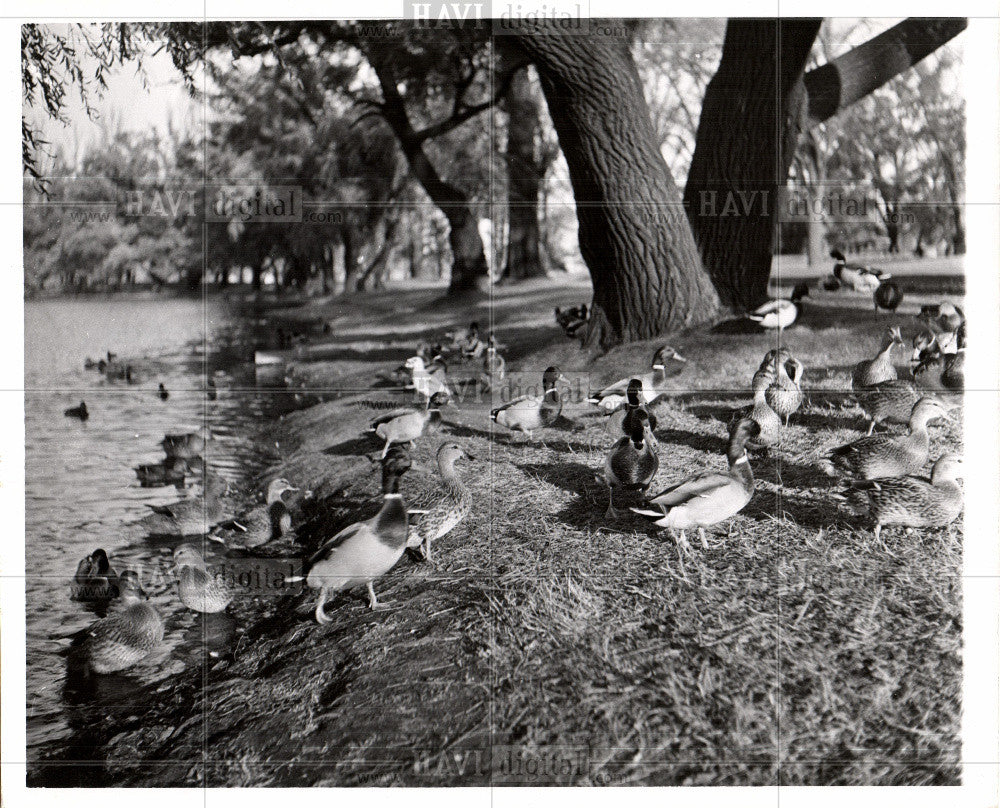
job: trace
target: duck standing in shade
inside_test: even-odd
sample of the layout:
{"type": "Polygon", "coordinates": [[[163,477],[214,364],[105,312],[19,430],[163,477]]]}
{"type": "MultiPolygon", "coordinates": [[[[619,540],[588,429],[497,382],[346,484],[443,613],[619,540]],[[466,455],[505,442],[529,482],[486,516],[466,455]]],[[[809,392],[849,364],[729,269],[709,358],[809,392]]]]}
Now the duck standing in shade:
{"type": "Polygon", "coordinates": [[[118,596],[119,592],[118,583],[118,576],[111,566],[107,553],[104,549],[99,548],[81,560],[75,573],[71,588],[71,597],[73,601],[105,603],[118,596]]]}
{"type": "Polygon", "coordinates": [[[438,450],[436,460],[440,479],[434,484],[415,490],[411,486],[408,492],[409,517],[407,545],[410,549],[420,547],[425,560],[432,561],[432,544],[448,533],[462,521],[471,509],[472,497],[467,487],[461,482],[454,464],[463,459],[475,459],[456,443],[444,443],[438,450]]]}
{"type": "Polygon", "coordinates": [[[78,419],[85,422],[89,417],[89,412],[85,402],[81,401],[80,406],[68,408],[64,410],[64,416],[78,419]]]}
{"type": "Polygon", "coordinates": [[[108,616],[98,621],[87,630],[82,646],[89,669],[98,674],[110,673],[126,669],[136,664],[156,650],[163,640],[164,628],[162,619],[154,607],[147,603],[148,598],[140,585],[137,573],[125,570],[118,578],[119,597],[111,603],[111,611],[108,616]]]}
{"type": "Polygon", "coordinates": [[[877,540],[884,525],[900,525],[913,528],[922,527],[942,527],[950,524],[960,515],[963,505],[963,493],[957,481],[961,475],[962,460],[956,453],[946,453],[935,462],[930,480],[920,477],[908,476],[876,480],[859,480],[848,483],[848,490],[859,491],[867,496],[870,513],[875,522],[874,534],[877,540]]]}
{"type": "Polygon", "coordinates": [[[751,419],[742,419],[731,429],[727,452],[729,467],[728,472],[703,474],[675,485],[649,499],[646,507],[631,509],[654,522],[657,526],[680,532],[678,545],[686,551],[690,550],[685,531],[697,528],[703,548],[708,548],[704,529],[734,516],[748,504],[754,492],[755,482],[746,451],[747,442],[759,436],[760,427],[751,419]]]}
{"type": "Polygon", "coordinates": [[[672,346],[664,345],[654,353],[650,372],[639,376],[624,378],[604,388],[587,400],[591,403],[604,408],[604,399],[615,396],[615,408],[621,404],[629,384],[633,378],[638,378],[642,383],[643,397],[647,404],[651,404],[665,392],[666,381],[682,372],[687,362],[672,346]]]}
{"type": "Polygon", "coordinates": [[[557,385],[560,381],[568,385],[569,381],[563,376],[558,367],[550,366],[544,372],[542,378],[542,394],[521,396],[491,411],[491,418],[494,422],[511,430],[525,433],[530,439],[534,430],[552,425],[558,418],[561,413],[563,404],[557,385]]]}
{"type": "Polygon", "coordinates": [[[412,446],[415,440],[422,435],[426,426],[441,421],[440,408],[448,403],[449,399],[441,391],[429,397],[426,407],[422,409],[402,408],[383,414],[370,422],[368,431],[372,432],[385,441],[382,453],[383,459],[393,444],[408,443],[412,446]]]}
{"type": "Polygon", "coordinates": [[[613,506],[614,489],[620,488],[630,491],[646,492],[659,467],[659,462],[656,443],[651,430],[648,415],[644,410],[638,409],[631,415],[629,433],[620,438],[611,448],[606,458],[604,472],[604,481],[608,489],[609,503],[604,516],[607,519],[616,518],[618,513],[613,506]]]}
{"type": "Polygon", "coordinates": [[[181,602],[189,609],[203,613],[217,613],[225,610],[233,598],[232,591],[220,577],[212,575],[208,570],[205,560],[198,548],[191,544],[181,544],[174,552],[173,557],[178,579],[178,591],[181,602]]]}
{"type": "Polygon", "coordinates": [[[285,493],[300,490],[282,477],[269,482],[265,496],[265,504],[255,508],[230,523],[239,532],[232,541],[228,541],[215,533],[209,533],[208,538],[236,549],[252,549],[289,535],[292,530],[292,515],[283,499],[285,493]]]}
{"type": "Polygon", "coordinates": [[[906,437],[874,436],[866,437],[835,449],[828,455],[828,459],[821,464],[826,472],[831,474],[831,468],[843,471],[851,476],[867,480],[905,476],[919,472],[927,461],[929,449],[928,423],[937,418],[950,419],[942,404],[935,399],[924,397],[914,407],[909,421],[910,433],[906,437]]]}
{"type": "Polygon", "coordinates": [[[782,330],[792,325],[802,313],[803,307],[802,299],[808,295],[808,286],[803,283],[795,285],[790,299],[776,298],[770,300],[758,307],[747,315],[748,319],[759,324],[762,328],[782,330]]]}
{"type": "Polygon", "coordinates": [[[308,587],[320,590],[315,611],[316,621],[322,625],[331,622],[323,610],[330,594],[365,585],[368,591],[370,608],[375,609],[380,605],[373,588],[373,581],[385,574],[397,563],[407,546],[408,532],[408,518],[407,509],[399,490],[400,477],[412,467],[409,455],[401,447],[392,447],[382,461],[383,504],[379,512],[369,520],[352,524],[327,541],[309,560],[309,570],[306,580],[308,587]]]}
{"type": "Polygon", "coordinates": [[[785,362],[774,361],[775,379],[767,388],[765,392],[765,400],[768,406],[779,416],[783,419],[787,428],[790,416],[798,410],[802,403],[804,397],[801,388],[800,382],[804,368],[802,364],[795,359],[790,359],[785,362]],[[791,365],[793,375],[788,374],[791,365]]]}
{"type": "Polygon", "coordinates": [[[766,393],[769,383],[764,375],[755,374],[752,384],[753,398],[753,404],[735,412],[728,426],[731,434],[740,421],[747,419],[754,421],[759,429],[758,435],[746,444],[752,448],[767,448],[773,445],[778,441],[782,424],[781,419],[768,403],[766,397],[766,393]]]}
{"type": "Polygon", "coordinates": [[[852,390],[863,389],[882,382],[899,378],[892,357],[892,351],[894,347],[904,345],[899,327],[893,327],[887,331],[878,353],[874,358],[862,361],[856,364],[852,372],[852,390]]]}

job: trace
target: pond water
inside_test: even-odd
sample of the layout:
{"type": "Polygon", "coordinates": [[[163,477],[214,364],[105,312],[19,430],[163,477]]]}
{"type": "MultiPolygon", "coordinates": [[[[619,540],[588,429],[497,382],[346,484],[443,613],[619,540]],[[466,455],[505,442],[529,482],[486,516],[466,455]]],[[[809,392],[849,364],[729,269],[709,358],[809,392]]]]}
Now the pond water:
{"type": "Polygon", "coordinates": [[[207,423],[214,435],[204,454],[209,469],[240,484],[272,460],[254,439],[262,423],[295,405],[291,393],[278,389],[257,387],[252,359],[254,346],[268,345],[262,311],[250,305],[212,301],[127,298],[30,301],[25,303],[25,351],[27,747],[29,761],[50,755],[52,749],[81,743],[88,727],[107,716],[106,706],[126,704],[130,696],[177,672],[191,656],[191,634],[205,631],[194,614],[181,608],[169,575],[171,546],[156,545],[128,530],[129,523],[149,513],[149,504],[164,504],[200,494],[200,479],[193,475],[181,486],[141,487],[134,467],[164,459],[159,443],[164,434],[191,431],[207,423]],[[99,546],[107,550],[116,568],[134,567],[149,581],[151,601],[167,621],[163,658],[82,689],[74,682],[68,653],[74,638],[98,618],[92,610],[70,599],[70,582],[80,560],[99,546]],[[110,349],[135,367],[134,383],[109,382],[97,371],[84,369],[85,357],[100,358],[110,349]],[[85,422],[63,416],[64,410],[85,400],[91,417],[85,422]],[[218,385],[215,401],[205,394],[208,378],[218,385]],[[164,402],[156,392],[161,381],[170,394],[164,402]]]}

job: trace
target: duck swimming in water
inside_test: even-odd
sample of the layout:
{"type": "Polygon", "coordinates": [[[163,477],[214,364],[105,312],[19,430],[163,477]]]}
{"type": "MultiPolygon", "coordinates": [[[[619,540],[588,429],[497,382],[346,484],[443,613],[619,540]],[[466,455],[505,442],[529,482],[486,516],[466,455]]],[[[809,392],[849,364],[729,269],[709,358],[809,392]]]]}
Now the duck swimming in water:
{"type": "Polygon", "coordinates": [[[67,417],[75,418],[85,422],[89,417],[89,412],[85,402],[81,401],[80,406],[65,409],[63,414],[67,417]]]}
{"type": "Polygon", "coordinates": [[[148,598],[141,586],[137,574],[130,570],[122,573],[118,578],[119,597],[112,603],[109,615],[98,621],[87,630],[82,646],[89,669],[95,673],[104,674],[123,670],[133,666],[151,654],[163,642],[164,628],[162,619],[154,607],[146,602],[148,598]]]}
{"type": "Polygon", "coordinates": [[[184,543],[177,547],[172,556],[177,573],[179,597],[184,606],[194,611],[211,614],[224,611],[233,598],[233,592],[221,578],[210,573],[205,560],[198,548],[191,544],[184,543]]]}
{"type": "Polygon", "coordinates": [[[112,569],[107,553],[104,549],[99,548],[81,560],[75,573],[71,589],[71,597],[74,601],[87,602],[105,602],[117,597],[119,593],[117,573],[112,569]]]}

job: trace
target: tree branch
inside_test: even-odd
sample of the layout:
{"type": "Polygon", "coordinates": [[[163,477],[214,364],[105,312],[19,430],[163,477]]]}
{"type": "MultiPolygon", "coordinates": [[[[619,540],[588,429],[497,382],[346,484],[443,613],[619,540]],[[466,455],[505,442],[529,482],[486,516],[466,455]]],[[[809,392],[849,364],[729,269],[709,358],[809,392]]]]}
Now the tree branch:
{"type": "Polygon", "coordinates": [[[855,103],[914,65],[967,28],[968,20],[964,18],[909,18],[818,68],[805,73],[804,81],[808,95],[808,126],[813,126],[823,122],[855,103]]]}

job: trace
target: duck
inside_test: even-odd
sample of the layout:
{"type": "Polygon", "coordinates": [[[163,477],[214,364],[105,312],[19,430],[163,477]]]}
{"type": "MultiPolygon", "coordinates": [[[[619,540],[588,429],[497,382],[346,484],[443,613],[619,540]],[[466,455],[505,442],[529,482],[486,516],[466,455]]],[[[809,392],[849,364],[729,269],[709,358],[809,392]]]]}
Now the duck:
{"type": "Polygon", "coordinates": [[[207,382],[206,387],[206,396],[207,400],[212,401],[218,400],[217,399],[218,392],[215,380],[210,378],[207,382]]]}
{"type": "Polygon", "coordinates": [[[472,322],[468,331],[461,345],[461,354],[463,359],[468,360],[478,360],[488,346],[480,337],[479,330],[479,326],[477,322],[472,322]]]}
{"type": "Polygon", "coordinates": [[[611,448],[606,457],[603,478],[608,490],[609,502],[604,518],[609,519],[616,518],[618,513],[613,506],[614,488],[621,488],[631,491],[646,492],[659,467],[659,461],[656,442],[653,436],[648,416],[644,410],[638,409],[632,415],[629,433],[619,438],[611,448]]]}
{"type": "Polygon", "coordinates": [[[268,484],[265,495],[265,504],[254,508],[245,514],[232,520],[230,524],[239,532],[235,538],[228,541],[214,532],[208,533],[208,538],[233,548],[244,549],[255,548],[289,535],[292,530],[292,515],[283,499],[285,493],[301,490],[292,485],[284,478],[277,478],[268,484]]]}
{"type": "Polygon", "coordinates": [[[206,440],[211,438],[210,433],[198,431],[188,433],[166,434],[160,444],[168,459],[180,459],[187,460],[200,457],[205,448],[206,440]]]}
{"type": "Polygon", "coordinates": [[[471,509],[472,496],[469,490],[461,481],[455,467],[456,461],[476,459],[457,443],[443,443],[437,451],[436,460],[439,479],[436,483],[415,491],[411,488],[408,493],[409,517],[407,547],[411,549],[420,548],[425,561],[432,562],[432,544],[455,528],[467,515],[471,509]]]}
{"type": "Polygon", "coordinates": [[[104,549],[98,548],[79,562],[71,587],[71,600],[85,602],[107,602],[119,595],[118,576],[111,566],[107,553],[104,549]]]}
{"type": "Polygon", "coordinates": [[[158,396],[161,400],[165,401],[169,399],[169,391],[165,387],[165,385],[161,382],[158,386],[158,396]]]}
{"type": "Polygon", "coordinates": [[[789,362],[793,358],[790,352],[784,348],[779,348],[768,351],[751,380],[751,390],[754,391],[759,387],[763,386],[765,389],[773,383],[777,379],[776,363],[784,363],[789,362]]]}
{"type": "MultiPolygon", "coordinates": [[[[645,413],[645,416],[649,421],[651,431],[657,428],[657,418],[642,407],[646,404],[644,399],[641,379],[631,379],[626,391],[624,403],[617,409],[612,411],[608,420],[607,429],[611,434],[621,436],[622,434],[629,435],[635,422],[635,418],[640,410],[645,413]]],[[[614,399],[610,397],[603,401],[608,402],[614,399]]]]}
{"type": "Polygon", "coordinates": [[[148,597],[140,585],[138,575],[133,571],[127,570],[120,575],[118,581],[119,596],[112,602],[109,614],[92,625],[86,632],[82,645],[86,661],[90,671],[100,674],[112,673],[132,667],[155,651],[162,642],[164,633],[163,621],[155,608],[146,602],[148,597]]]}
{"type": "Polygon", "coordinates": [[[964,348],[952,354],[944,354],[938,351],[932,351],[923,357],[913,370],[914,382],[920,389],[945,393],[956,393],[964,391],[964,362],[965,352],[964,348]]]}
{"type": "Polygon", "coordinates": [[[791,299],[774,298],[759,306],[747,315],[747,319],[757,323],[763,328],[781,330],[792,325],[802,313],[803,306],[802,299],[808,295],[808,285],[799,282],[793,289],[791,299]]]}
{"type": "Polygon", "coordinates": [[[898,378],[897,371],[892,358],[892,351],[894,347],[904,345],[899,327],[892,327],[886,333],[878,353],[874,358],[862,361],[856,364],[852,372],[852,390],[863,389],[882,382],[898,378]]]}
{"type": "Polygon", "coordinates": [[[774,366],[776,375],[774,381],[765,389],[765,400],[768,406],[779,416],[783,418],[785,426],[788,426],[790,416],[796,412],[801,405],[804,397],[801,388],[800,381],[805,367],[796,359],[792,358],[784,362],[775,361],[774,366]],[[790,365],[792,369],[792,376],[788,370],[790,365]]]}
{"type": "Polygon", "coordinates": [[[407,386],[408,389],[415,389],[419,395],[428,401],[435,393],[444,393],[451,399],[452,393],[446,381],[446,370],[443,366],[443,359],[440,360],[442,368],[440,372],[435,368],[433,373],[427,366],[422,358],[414,355],[405,361],[404,366],[410,375],[410,382],[407,386]]]}
{"type": "Polygon", "coordinates": [[[206,475],[201,496],[192,497],[169,505],[161,505],[145,504],[152,512],[133,523],[131,527],[133,531],[140,530],[148,535],[161,536],[184,536],[203,535],[219,524],[233,517],[224,498],[228,492],[228,484],[213,475],[206,475]]]}
{"type": "Polygon", "coordinates": [[[821,283],[822,288],[827,291],[838,291],[842,285],[839,279],[832,273],[824,277],[821,283]]]}
{"type": "Polygon", "coordinates": [[[904,296],[898,285],[893,280],[883,280],[873,293],[873,300],[876,314],[881,308],[891,312],[895,311],[903,300],[904,296]]]}
{"type": "Polygon", "coordinates": [[[429,397],[424,408],[400,408],[379,416],[370,422],[368,431],[385,441],[381,457],[385,457],[391,445],[399,443],[409,443],[412,447],[416,439],[422,435],[426,425],[441,422],[441,408],[450,401],[443,392],[438,392],[429,397]]]}
{"type": "Polygon", "coordinates": [[[914,405],[909,421],[909,434],[903,437],[869,436],[836,448],[829,453],[822,466],[830,474],[832,469],[843,471],[854,477],[868,480],[903,476],[919,472],[927,461],[929,448],[928,424],[939,417],[951,421],[942,403],[933,398],[923,397],[914,405]]]}
{"type": "Polygon", "coordinates": [[[373,582],[388,572],[399,560],[406,549],[409,531],[407,507],[399,491],[400,479],[412,466],[408,452],[395,445],[382,460],[382,478],[383,504],[378,513],[370,519],[352,524],[328,540],[308,561],[307,585],[312,589],[320,589],[314,615],[319,624],[329,624],[331,620],[325,613],[325,604],[330,594],[365,585],[369,595],[369,607],[374,610],[380,605],[374,590],[373,582]]]}
{"type": "Polygon", "coordinates": [[[561,414],[563,403],[557,384],[562,382],[568,385],[569,381],[562,374],[558,367],[550,366],[544,372],[542,378],[542,394],[527,395],[521,396],[491,411],[491,421],[510,430],[525,433],[530,439],[534,430],[552,425],[561,414]]]}
{"type": "Polygon", "coordinates": [[[174,459],[169,459],[162,462],[138,465],[135,469],[137,477],[142,487],[153,487],[184,484],[186,477],[187,468],[185,462],[174,459]]]}
{"type": "Polygon", "coordinates": [[[79,405],[80,406],[68,408],[64,410],[64,416],[78,419],[85,422],[89,417],[89,412],[85,402],[81,401],[79,405]]]}
{"type": "Polygon", "coordinates": [[[554,314],[557,325],[563,330],[567,337],[572,338],[576,337],[577,333],[587,324],[589,316],[588,306],[584,303],[579,306],[570,308],[563,310],[559,307],[555,307],[554,314]]]}
{"type": "Polygon", "coordinates": [[[210,573],[205,560],[198,548],[188,542],[178,546],[173,552],[173,560],[178,580],[178,593],[181,601],[185,607],[198,612],[212,614],[224,611],[233,599],[233,592],[223,579],[210,573]]]}
{"type": "Polygon", "coordinates": [[[491,391],[495,385],[502,383],[506,377],[506,363],[504,358],[499,352],[491,335],[489,344],[486,351],[483,362],[483,371],[480,377],[480,386],[486,392],[491,391]]]}
{"type": "Polygon", "coordinates": [[[829,254],[837,262],[833,269],[833,274],[840,283],[856,291],[874,292],[883,280],[891,278],[890,273],[867,266],[858,264],[848,264],[843,253],[838,250],[834,250],[829,254]]]}
{"type": "Polygon", "coordinates": [[[738,513],[749,503],[756,486],[746,449],[747,442],[759,437],[760,427],[753,420],[746,418],[736,423],[730,432],[726,453],[729,466],[727,472],[702,474],[678,483],[649,499],[645,507],[631,509],[636,513],[650,520],[659,527],[679,532],[678,546],[686,551],[690,551],[685,531],[697,528],[703,548],[708,548],[705,529],[728,519],[738,513]]]}
{"type": "Polygon", "coordinates": [[[911,356],[911,363],[915,366],[923,360],[940,351],[940,348],[937,341],[937,335],[930,331],[921,331],[914,336],[913,341],[913,348],[911,356]]]}
{"type": "MultiPolygon", "coordinates": [[[[644,401],[650,405],[665,392],[664,385],[667,379],[677,375],[686,367],[687,360],[670,345],[663,345],[654,353],[651,364],[652,370],[648,373],[635,377],[642,381],[644,401]]],[[[588,399],[589,403],[600,406],[605,398],[616,396],[616,407],[621,404],[629,383],[633,377],[626,377],[604,388],[588,399]]]]}
{"type": "Polygon", "coordinates": [[[857,391],[855,396],[870,420],[866,435],[871,436],[877,424],[885,422],[908,425],[913,408],[923,395],[910,380],[891,379],[857,391]]]}
{"type": "Polygon", "coordinates": [[[950,302],[943,301],[939,304],[922,305],[920,312],[917,316],[917,320],[923,323],[935,334],[955,332],[965,323],[965,316],[961,309],[950,302]]]}
{"type": "Polygon", "coordinates": [[[741,420],[748,419],[754,421],[759,429],[758,435],[746,444],[752,448],[766,448],[776,444],[779,438],[782,422],[780,417],[767,402],[766,391],[769,384],[765,377],[759,377],[755,374],[752,390],[753,396],[753,404],[735,412],[728,425],[731,432],[741,420]]]}
{"type": "Polygon", "coordinates": [[[900,525],[910,528],[947,526],[957,519],[963,508],[963,492],[958,483],[962,470],[962,459],[957,453],[945,453],[935,462],[930,479],[916,476],[905,476],[876,480],[858,480],[849,482],[848,490],[862,493],[867,497],[869,513],[875,521],[874,538],[879,539],[882,527],[886,525],[900,525]]]}

